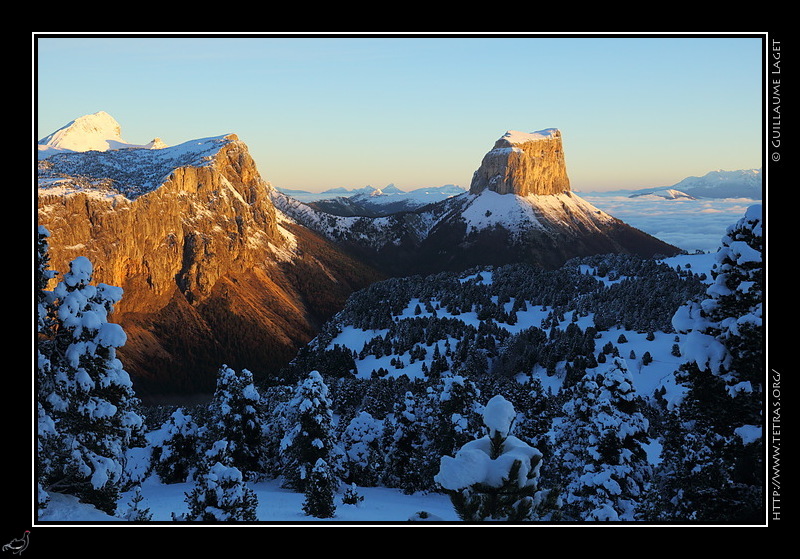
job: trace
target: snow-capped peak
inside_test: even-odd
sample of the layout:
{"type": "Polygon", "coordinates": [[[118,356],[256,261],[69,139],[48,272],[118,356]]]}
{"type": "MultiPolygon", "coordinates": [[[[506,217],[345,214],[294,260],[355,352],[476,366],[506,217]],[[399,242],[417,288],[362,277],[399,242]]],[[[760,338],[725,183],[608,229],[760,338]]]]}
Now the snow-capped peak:
{"type": "Polygon", "coordinates": [[[402,194],[406,192],[397,187],[392,183],[383,188],[382,191],[385,194],[402,194]]]}
{"type": "Polygon", "coordinates": [[[157,137],[147,144],[139,145],[129,143],[121,138],[121,126],[112,116],[103,111],[99,112],[77,118],[55,132],[38,141],[39,158],[43,159],[56,152],[70,151],[72,152],[103,151],[134,148],[159,149],[166,147],[165,143],[157,137]]]}

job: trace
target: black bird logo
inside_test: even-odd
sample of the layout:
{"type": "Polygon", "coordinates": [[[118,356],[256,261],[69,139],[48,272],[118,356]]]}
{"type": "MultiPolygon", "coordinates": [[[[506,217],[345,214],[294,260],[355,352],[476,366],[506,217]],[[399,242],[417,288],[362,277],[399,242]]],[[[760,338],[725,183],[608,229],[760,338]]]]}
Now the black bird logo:
{"type": "Polygon", "coordinates": [[[29,537],[30,531],[26,530],[22,538],[16,538],[11,541],[3,546],[3,551],[10,551],[15,554],[20,554],[27,548],[29,541],[29,537]]]}

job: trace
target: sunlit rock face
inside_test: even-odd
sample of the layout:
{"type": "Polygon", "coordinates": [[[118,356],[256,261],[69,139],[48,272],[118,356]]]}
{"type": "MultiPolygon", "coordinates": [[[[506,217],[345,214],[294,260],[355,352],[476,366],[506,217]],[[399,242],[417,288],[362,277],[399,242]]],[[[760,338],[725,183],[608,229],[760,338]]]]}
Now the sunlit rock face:
{"type": "Polygon", "coordinates": [[[129,341],[118,352],[140,395],[213,391],[215,372],[222,365],[250,369],[255,375],[273,375],[296,354],[297,349],[313,338],[321,322],[339,310],[350,293],[376,279],[376,274],[278,213],[269,194],[274,188],[261,177],[246,145],[232,133],[169,147],[136,146],[119,149],[58,152],[40,161],[37,203],[38,223],[49,230],[50,268],[64,273],[76,256],[87,256],[94,265],[93,282],[123,287],[124,294],[111,318],[124,327],[129,341]]]}
{"type": "Polygon", "coordinates": [[[509,131],[496,141],[495,145],[484,157],[478,170],[474,173],[470,188],[470,193],[477,194],[487,189],[502,194],[516,194],[522,196],[560,194],[570,190],[570,184],[566,169],[561,133],[559,130],[551,128],[532,133],[509,131]]]}

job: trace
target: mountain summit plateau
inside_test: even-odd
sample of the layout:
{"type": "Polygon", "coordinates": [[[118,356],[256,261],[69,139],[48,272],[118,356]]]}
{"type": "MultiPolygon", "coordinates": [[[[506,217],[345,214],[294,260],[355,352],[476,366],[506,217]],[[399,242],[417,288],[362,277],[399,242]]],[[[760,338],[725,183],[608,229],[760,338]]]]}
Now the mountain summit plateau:
{"type": "Polygon", "coordinates": [[[470,188],[471,194],[479,194],[486,189],[502,194],[531,195],[549,195],[558,194],[570,190],[570,183],[567,175],[561,133],[558,129],[550,128],[531,133],[509,131],[496,141],[495,145],[484,157],[478,170],[474,172],[470,188]]]}

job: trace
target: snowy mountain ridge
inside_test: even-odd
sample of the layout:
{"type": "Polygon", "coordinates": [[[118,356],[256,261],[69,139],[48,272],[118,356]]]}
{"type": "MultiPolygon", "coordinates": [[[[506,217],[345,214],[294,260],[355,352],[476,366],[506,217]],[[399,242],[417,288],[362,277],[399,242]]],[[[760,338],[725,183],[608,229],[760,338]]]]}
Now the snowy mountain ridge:
{"type": "Polygon", "coordinates": [[[756,200],[762,199],[763,193],[763,174],[761,169],[743,169],[734,171],[718,170],[711,171],[702,176],[691,176],[683,179],[673,185],[629,191],[620,191],[632,197],[651,194],[671,200],[680,199],[684,196],[689,196],[695,198],[746,198],[756,200]],[[679,195],[673,196],[678,191],[679,195]]]}
{"type": "Polygon", "coordinates": [[[665,190],[659,190],[640,192],[635,193],[630,195],[631,198],[640,197],[645,197],[662,198],[670,200],[678,200],[682,199],[691,200],[696,200],[697,198],[681,191],[670,188],[665,190]]]}
{"type": "Polygon", "coordinates": [[[429,204],[435,203],[465,192],[463,188],[453,185],[445,185],[437,187],[424,187],[405,191],[392,184],[382,188],[368,186],[353,190],[338,188],[316,193],[306,191],[277,188],[283,193],[320,210],[340,216],[361,216],[378,217],[400,212],[417,210],[429,204]]]}
{"type": "Polygon", "coordinates": [[[143,145],[130,144],[121,138],[121,126],[112,116],[103,111],[89,115],[85,115],[76,119],[39,141],[37,146],[39,159],[43,159],[55,153],[64,152],[104,151],[133,148],[154,149],[161,149],[167,146],[158,137],[143,145]]]}
{"type": "MultiPolygon", "coordinates": [[[[127,144],[123,147],[116,147],[103,150],[86,150],[48,149],[39,151],[38,178],[39,188],[71,190],[79,190],[96,194],[112,190],[132,200],[161,186],[178,167],[204,167],[212,164],[216,155],[229,143],[239,141],[234,133],[189,141],[175,146],[155,148],[127,144]]],[[[87,137],[84,145],[96,145],[87,137]]],[[[74,148],[78,148],[78,143],[69,143],[74,148]]]]}

